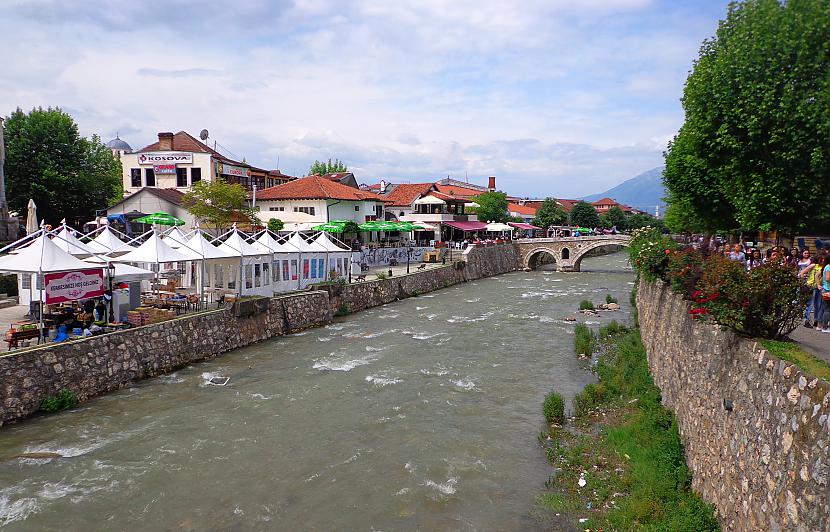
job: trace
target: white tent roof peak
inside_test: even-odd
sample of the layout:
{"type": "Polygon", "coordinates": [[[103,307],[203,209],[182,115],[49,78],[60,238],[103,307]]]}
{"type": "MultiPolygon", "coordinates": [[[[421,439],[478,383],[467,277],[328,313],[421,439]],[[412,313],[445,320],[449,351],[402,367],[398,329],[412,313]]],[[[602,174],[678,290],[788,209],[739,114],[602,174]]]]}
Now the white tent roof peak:
{"type": "Polygon", "coordinates": [[[175,248],[181,248],[190,236],[184,232],[178,227],[173,227],[172,229],[165,233],[162,237],[170,247],[175,248]]]}
{"type": "Polygon", "coordinates": [[[112,261],[123,262],[146,263],[152,263],[156,264],[168,262],[182,262],[194,259],[167,245],[154,231],[150,236],[143,244],[122,256],[112,259],[112,261]]]}
{"type": "Polygon", "coordinates": [[[18,248],[16,253],[0,257],[0,271],[23,273],[44,273],[68,271],[75,271],[92,268],[90,264],[80,260],[60,248],[49,238],[42,234],[24,248],[18,248]]]}
{"type": "Polygon", "coordinates": [[[122,252],[126,252],[134,248],[133,247],[120,239],[109,227],[108,227],[103,230],[91,241],[86,246],[98,253],[122,252]]]}
{"type": "Polygon", "coordinates": [[[72,230],[67,226],[63,225],[58,233],[57,232],[53,241],[59,248],[73,255],[91,255],[97,252],[82,242],[74,235],[72,230]]]}
{"type": "Polygon", "coordinates": [[[318,249],[310,245],[302,238],[298,232],[294,232],[291,236],[286,242],[286,246],[292,251],[297,252],[297,251],[306,252],[321,251],[318,249]]]}
{"type": "Polygon", "coordinates": [[[325,232],[321,232],[315,240],[315,244],[316,243],[323,247],[326,251],[331,252],[348,252],[352,250],[341,247],[331,240],[325,232]]]}
{"type": "Polygon", "coordinates": [[[237,257],[242,256],[258,256],[270,254],[270,251],[265,251],[250,244],[244,239],[238,230],[234,227],[227,238],[218,248],[222,249],[237,257]]]}
{"type": "Polygon", "coordinates": [[[228,250],[213,245],[206,239],[200,231],[195,231],[191,237],[187,240],[183,246],[178,249],[180,252],[192,255],[196,260],[209,259],[217,259],[230,258],[239,256],[238,254],[229,252],[228,250]]]}
{"type": "Polygon", "coordinates": [[[291,252],[292,250],[279,242],[274,238],[270,234],[268,231],[264,231],[252,245],[261,250],[270,253],[291,252]]]}

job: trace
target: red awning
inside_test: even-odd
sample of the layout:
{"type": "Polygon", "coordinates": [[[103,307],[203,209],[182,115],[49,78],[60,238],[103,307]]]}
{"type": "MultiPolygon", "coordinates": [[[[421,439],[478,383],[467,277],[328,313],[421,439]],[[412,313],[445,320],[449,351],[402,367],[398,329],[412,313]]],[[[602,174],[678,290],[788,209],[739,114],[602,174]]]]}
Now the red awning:
{"type": "Polygon", "coordinates": [[[480,231],[486,229],[487,224],[483,222],[472,222],[468,221],[466,222],[442,222],[442,224],[465,232],[480,231]]]}
{"type": "Polygon", "coordinates": [[[530,224],[524,223],[507,222],[509,223],[507,224],[518,229],[529,230],[541,230],[542,228],[530,224]]]}

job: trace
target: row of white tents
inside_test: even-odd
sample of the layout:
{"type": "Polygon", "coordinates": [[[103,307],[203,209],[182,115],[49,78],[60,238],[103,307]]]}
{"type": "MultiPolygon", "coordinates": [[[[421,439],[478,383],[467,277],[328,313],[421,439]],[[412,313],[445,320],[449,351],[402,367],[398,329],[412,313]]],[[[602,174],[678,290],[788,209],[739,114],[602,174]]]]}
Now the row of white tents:
{"type": "Polygon", "coordinates": [[[162,232],[157,227],[132,240],[106,226],[86,235],[81,235],[63,223],[56,231],[43,228],[1,250],[8,252],[0,257],[0,271],[19,274],[20,304],[42,300],[42,276],[49,273],[75,271],[99,267],[116,283],[165,277],[175,275],[183,286],[207,299],[211,294],[268,295],[304,288],[313,283],[347,276],[356,263],[349,248],[323,233],[309,235],[296,233],[281,237],[266,230],[252,235],[245,234],[234,227],[224,234],[210,240],[197,228],[187,233],[175,227],[162,232]]]}

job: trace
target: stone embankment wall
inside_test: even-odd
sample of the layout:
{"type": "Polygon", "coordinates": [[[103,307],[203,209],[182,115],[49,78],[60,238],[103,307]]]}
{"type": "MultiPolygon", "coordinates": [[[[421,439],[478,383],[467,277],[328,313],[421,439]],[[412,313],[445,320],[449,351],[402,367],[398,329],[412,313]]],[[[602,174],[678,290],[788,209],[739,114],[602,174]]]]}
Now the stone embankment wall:
{"type": "Polygon", "coordinates": [[[73,390],[81,401],[119,388],[132,381],[169,372],[192,362],[212,357],[227,351],[273,337],[328,323],[331,317],[328,293],[317,291],[266,299],[239,302],[235,306],[106,335],[46,346],[0,356],[0,424],[28,416],[38,411],[42,399],[64,388],[73,390]]]}
{"type": "Polygon", "coordinates": [[[419,271],[412,269],[413,273],[382,279],[366,281],[343,286],[333,285],[320,287],[329,292],[333,312],[350,313],[385,304],[468,281],[515,271],[519,268],[519,259],[513,244],[468,248],[462,256],[463,260],[448,262],[446,266],[419,271]]]}
{"type": "Polygon", "coordinates": [[[725,530],[830,530],[830,489],[827,484],[830,461],[830,384],[806,374],[796,366],[772,356],[760,345],[714,325],[696,322],[689,317],[689,304],[663,284],[640,283],[637,295],[639,321],[652,375],[663,396],[663,403],[675,412],[688,463],[693,475],[693,489],[714,506],[725,530]]]}

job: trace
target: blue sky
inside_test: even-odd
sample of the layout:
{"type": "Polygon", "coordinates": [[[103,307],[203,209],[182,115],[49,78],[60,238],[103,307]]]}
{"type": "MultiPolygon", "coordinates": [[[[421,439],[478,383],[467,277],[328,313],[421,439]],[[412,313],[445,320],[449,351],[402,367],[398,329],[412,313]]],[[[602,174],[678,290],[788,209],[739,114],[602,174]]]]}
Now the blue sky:
{"type": "Polygon", "coordinates": [[[449,176],[481,183],[494,174],[500,188],[517,195],[570,197],[599,192],[662,163],[662,150],[682,123],[681,90],[703,39],[712,36],[726,9],[727,1],[589,0],[528,0],[521,2],[411,0],[238,0],[234,2],[167,0],[3,0],[0,4],[0,34],[4,35],[6,61],[0,69],[0,113],[8,114],[17,107],[60,106],[75,116],[83,134],[97,133],[106,141],[118,133],[136,149],[153,142],[158,131],[210,131],[211,138],[256,166],[279,169],[302,176],[314,159],[341,158],[362,182],[416,182],[449,176]]]}

